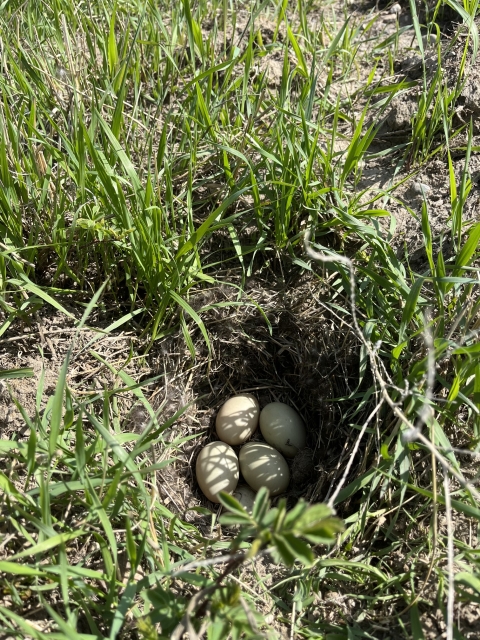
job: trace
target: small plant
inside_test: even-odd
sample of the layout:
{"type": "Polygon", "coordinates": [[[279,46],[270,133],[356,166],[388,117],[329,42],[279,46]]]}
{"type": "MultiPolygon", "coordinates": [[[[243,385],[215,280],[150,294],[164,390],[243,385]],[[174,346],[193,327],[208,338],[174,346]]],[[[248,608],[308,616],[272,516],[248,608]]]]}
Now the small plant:
{"type": "MultiPolygon", "coordinates": [[[[230,556],[221,557],[225,567],[214,581],[210,581],[192,597],[179,624],[172,633],[172,638],[181,638],[186,631],[193,628],[197,632],[211,625],[226,637],[230,633],[244,637],[258,637],[263,619],[247,604],[247,600],[236,582],[228,582],[229,575],[260,554],[269,555],[275,563],[281,563],[292,568],[296,563],[308,567],[314,566],[316,559],[312,549],[305,540],[315,545],[331,545],[343,529],[342,521],[334,516],[334,511],[325,504],[310,505],[302,500],[289,512],[286,508],[286,501],[282,498],[277,507],[271,508],[267,490],[263,488],[258,492],[251,516],[233,496],[223,492],[219,496],[223,506],[230,512],[220,517],[220,522],[229,527],[239,527],[239,532],[231,544],[230,556]]],[[[150,620],[159,619],[152,613],[150,620]]]]}
{"type": "Polygon", "coordinates": [[[278,506],[270,508],[267,489],[263,488],[257,494],[251,516],[234,496],[221,492],[221,503],[231,512],[221,517],[220,523],[230,526],[240,525],[240,530],[233,544],[234,549],[247,539],[254,537],[254,539],[244,559],[250,559],[266,547],[277,562],[282,562],[287,566],[292,566],[297,560],[305,566],[311,566],[316,558],[311,548],[303,539],[315,545],[327,545],[334,542],[337,534],[344,530],[341,520],[335,517],[333,509],[325,504],[310,505],[301,499],[292,510],[287,511],[285,498],[280,500],[278,506]]]}

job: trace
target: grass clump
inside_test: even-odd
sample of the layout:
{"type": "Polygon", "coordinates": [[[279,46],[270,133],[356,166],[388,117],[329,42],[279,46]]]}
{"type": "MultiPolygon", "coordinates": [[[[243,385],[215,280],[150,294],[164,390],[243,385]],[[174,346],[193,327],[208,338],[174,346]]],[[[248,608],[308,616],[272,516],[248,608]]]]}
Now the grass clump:
{"type": "Polygon", "coordinates": [[[475,466],[480,442],[478,252],[480,226],[474,215],[476,128],[464,93],[469,73],[476,73],[477,3],[447,5],[456,13],[453,25],[441,1],[424,17],[414,3],[393,12],[367,3],[354,8],[340,3],[175,3],[56,0],[48,5],[4,2],[0,16],[0,460],[2,525],[0,529],[0,625],[7,638],[63,638],[300,637],[333,638],[473,638],[478,636],[478,523],[480,515],[475,466]],[[243,389],[256,392],[262,403],[277,399],[295,405],[308,420],[308,471],[274,504],[260,491],[251,516],[227,494],[218,510],[200,495],[191,470],[197,450],[211,437],[212,416],[225,397],[243,389]]]}

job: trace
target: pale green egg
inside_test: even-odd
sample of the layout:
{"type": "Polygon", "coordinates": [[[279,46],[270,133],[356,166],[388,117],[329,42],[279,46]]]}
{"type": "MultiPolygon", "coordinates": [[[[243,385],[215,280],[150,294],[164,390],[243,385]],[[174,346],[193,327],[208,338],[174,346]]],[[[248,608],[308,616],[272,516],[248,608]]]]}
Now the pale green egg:
{"type": "Polygon", "coordinates": [[[260,414],[260,428],[263,436],[267,442],[288,458],[293,458],[298,452],[306,447],[306,432],[304,422],[296,411],[288,405],[280,402],[273,402],[265,406],[260,414]]]}
{"type": "Polygon", "coordinates": [[[240,469],[245,480],[254,491],[258,491],[262,487],[269,489],[271,495],[274,496],[284,492],[287,488],[290,480],[290,474],[288,465],[284,457],[275,449],[267,444],[259,442],[252,442],[243,446],[239,455],[240,469]]]}
{"type": "Polygon", "coordinates": [[[198,483],[202,491],[209,500],[216,503],[219,503],[218,494],[221,490],[231,494],[236,488],[239,478],[239,464],[238,459],[234,451],[227,443],[216,441],[208,444],[204,447],[197,458],[196,469],[196,475],[198,483]]]}

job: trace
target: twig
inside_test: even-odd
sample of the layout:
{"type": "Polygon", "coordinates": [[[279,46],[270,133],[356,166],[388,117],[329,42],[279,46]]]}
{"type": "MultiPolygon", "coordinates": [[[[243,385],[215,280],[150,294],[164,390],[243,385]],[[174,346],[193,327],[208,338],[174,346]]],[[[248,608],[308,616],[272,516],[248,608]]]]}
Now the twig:
{"type": "Polygon", "coordinates": [[[239,601],[245,613],[248,622],[253,631],[258,634],[259,630],[254,617],[251,610],[243,597],[240,596],[239,601]]]}
{"type": "Polygon", "coordinates": [[[185,611],[185,613],[180,623],[175,628],[171,635],[171,640],[180,640],[187,630],[191,639],[192,640],[197,639],[198,637],[191,623],[190,617],[198,604],[212,591],[216,588],[216,585],[211,585],[199,591],[191,598],[191,599],[185,611]]]}
{"type": "Polygon", "coordinates": [[[454,561],[453,528],[450,493],[448,473],[444,471],[444,489],[445,507],[447,523],[447,552],[448,564],[447,563],[448,572],[447,614],[446,616],[447,630],[446,640],[453,640],[453,629],[454,607],[455,594],[454,585],[454,561]]]}
{"type": "Polygon", "coordinates": [[[296,601],[294,600],[292,605],[291,618],[290,636],[290,640],[294,640],[295,634],[295,629],[296,609],[296,601]]]}
{"type": "Polygon", "coordinates": [[[168,575],[168,577],[173,578],[178,576],[184,573],[200,567],[204,567],[211,566],[224,563],[228,561],[235,560],[243,559],[246,553],[242,552],[234,555],[226,554],[203,560],[189,563],[185,565],[181,566],[181,568],[174,572],[168,575]]]}
{"type": "MultiPolygon", "coordinates": [[[[480,502],[480,494],[471,483],[465,480],[461,474],[457,472],[437,450],[435,446],[421,433],[421,427],[434,416],[430,402],[425,403],[415,425],[410,421],[394,400],[390,397],[385,381],[380,373],[375,349],[365,337],[359,325],[357,317],[355,289],[356,283],[353,262],[344,256],[327,254],[316,251],[309,246],[310,230],[305,234],[305,249],[308,255],[318,261],[325,263],[339,263],[344,265],[349,269],[351,293],[350,300],[352,319],[357,335],[366,349],[369,356],[372,372],[378,383],[383,397],[395,415],[408,429],[401,435],[404,443],[419,440],[424,444],[440,463],[444,469],[454,476],[463,488],[469,490],[476,499],[480,502]]],[[[433,349],[429,349],[428,359],[429,363],[427,374],[427,383],[426,398],[431,398],[433,386],[435,366],[433,349]],[[429,365],[433,356],[433,366],[429,365]]],[[[426,341],[428,347],[430,333],[427,328],[426,341]]]]}
{"type": "MultiPolygon", "coordinates": [[[[422,434],[418,434],[416,437],[435,457],[438,462],[442,465],[444,472],[447,472],[454,476],[455,478],[463,488],[471,492],[471,494],[475,497],[477,501],[480,501],[480,494],[472,484],[463,478],[463,476],[456,471],[437,450],[435,446],[422,434]]],[[[403,441],[409,441],[406,437],[403,441]]],[[[408,422],[409,426],[412,423],[408,422]]],[[[413,425],[410,427],[413,428],[413,425]]]]}
{"type": "MultiPolygon", "coordinates": [[[[244,561],[246,554],[242,553],[228,556],[229,560],[227,565],[223,572],[218,576],[213,584],[198,591],[191,599],[185,611],[183,618],[174,630],[171,636],[171,640],[180,640],[183,636],[185,632],[188,632],[190,640],[197,640],[199,637],[194,630],[190,619],[198,605],[198,608],[195,614],[195,618],[201,617],[204,613],[209,601],[207,597],[219,586],[224,578],[238,567],[244,561]]],[[[186,571],[184,567],[182,572],[186,571]]]]}
{"type": "Polygon", "coordinates": [[[345,468],[343,475],[334,492],[328,501],[328,506],[333,508],[335,501],[343,486],[347,478],[362,439],[368,425],[371,420],[377,413],[383,404],[383,400],[380,400],[363,425],[361,430],[357,438],[353,449],[350,455],[350,458],[345,468]]]}

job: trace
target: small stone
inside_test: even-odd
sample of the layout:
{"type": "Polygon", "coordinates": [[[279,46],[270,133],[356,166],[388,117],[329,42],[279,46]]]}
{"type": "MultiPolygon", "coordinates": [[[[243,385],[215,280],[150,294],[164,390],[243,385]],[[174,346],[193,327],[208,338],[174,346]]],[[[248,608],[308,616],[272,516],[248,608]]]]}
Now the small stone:
{"type": "Polygon", "coordinates": [[[390,7],[389,12],[391,14],[398,15],[401,13],[402,9],[401,5],[397,3],[395,3],[390,7]]]}
{"type": "Polygon", "coordinates": [[[432,191],[431,187],[423,183],[419,182],[413,182],[411,186],[411,189],[414,194],[419,195],[423,195],[425,196],[432,191]]]}
{"type": "Polygon", "coordinates": [[[423,36],[422,38],[423,48],[425,49],[432,46],[436,45],[437,39],[437,38],[436,34],[431,33],[433,34],[423,36]]]}

